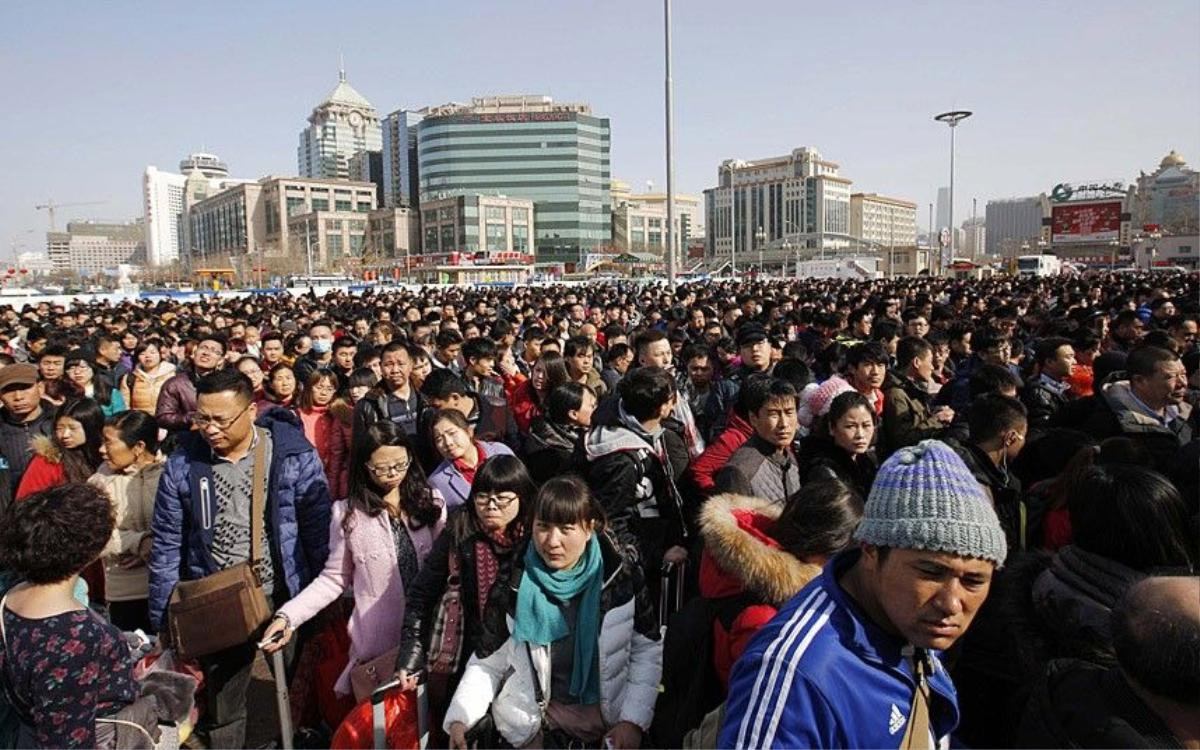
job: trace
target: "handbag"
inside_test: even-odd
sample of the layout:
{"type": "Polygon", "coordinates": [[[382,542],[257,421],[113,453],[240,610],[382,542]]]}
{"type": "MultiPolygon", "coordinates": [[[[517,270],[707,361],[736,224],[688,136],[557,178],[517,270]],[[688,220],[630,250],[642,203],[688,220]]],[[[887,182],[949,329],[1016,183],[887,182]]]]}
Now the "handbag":
{"type": "Polygon", "coordinates": [[[176,652],[182,659],[193,659],[246,643],[273,614],[256,569],[263,557],[262,542],[265,509],[266,437],[260,433],[254,453],[253,485],[251,504],[251,548],[250,559],[200,579],[191,581],[180,581],[173,590],[169,601],[168,628],[176,652]]]}
{"type": "Polygon", "coordinates": [[[353,694],[356,702],[360,703],[369,699],[379,686],[391,680],[396,671],[396,664],[399,651],[399,645],[368,661],[355,664],[350,671],[350,680],[353,694]]]}
{"type": "Polygon", "coordinates": [[[452,548],[449,553],[447,587],[439,603],[430,635],[430,640],[427,658],[427,670],[433,675],[454,675],[457,671],[461,658],[463,639],[463,614],[461,594],[461,575],[460,562],[457,554],[452,548]]]}

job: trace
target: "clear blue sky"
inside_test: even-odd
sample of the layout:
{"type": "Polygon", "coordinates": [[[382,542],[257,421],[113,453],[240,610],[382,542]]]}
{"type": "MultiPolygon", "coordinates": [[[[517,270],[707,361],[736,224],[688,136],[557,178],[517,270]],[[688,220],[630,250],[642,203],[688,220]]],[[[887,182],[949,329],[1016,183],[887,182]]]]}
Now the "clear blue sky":
{"type": "MultiPolygon", "coordinates": [[[[203,148],[224,157],[236,177],[295,173],[297,135],[310,111],[336,83],[338,52],[344,52],[350,82],[383,112],[497,93],[546,93],[562,100],[585,100],[612,122],[612,174],[643,190],[647,180],[664,187],[662,5],[655,0],[429,0],[334,2],[68,2],[7,0],[0,5],[0,78],[6,98],[0,119],[0,256],[7,260],[12,242],[41,249],[48,218],[32,206],[41,201],[105,201],[104,205],[62,210],[58,218],[131,218],[141,215],[141,174],[148,163],[173,170],[184,154],[203,148]]],[[[1200,7],[1198,0],[1034,2],[1028,0],[834,3],[803,0],[675,0],[675,99],[677,190],[695,194],[712,184],[721,159],[773,156],[807,144],[839,164],[856,189],[916,200],[920,225],[948,173],[948,133],[931,115],[953,107],[977,112],[958,129],[956,218],[969,216],[972,200],[1042,192],[1061,180],[1132,179],[1174,147],[1194,165],[1200,162],[1200,7]]]]}

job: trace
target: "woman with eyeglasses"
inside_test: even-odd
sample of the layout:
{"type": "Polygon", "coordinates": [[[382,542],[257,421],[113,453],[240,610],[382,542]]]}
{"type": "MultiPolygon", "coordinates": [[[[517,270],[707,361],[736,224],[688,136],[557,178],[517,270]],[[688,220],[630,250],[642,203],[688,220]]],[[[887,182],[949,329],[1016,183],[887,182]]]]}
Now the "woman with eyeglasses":
{"type": "Polygon", "coordinates": [[[454,508],[464,503],[471,491],[474,477],[480,465],[487,459],[495,455],[512,454],[512,450],[503,443],[475,440],[473,428],[462,413],[456,409],[441,409],[435,413],[430,424],[430,440],[443,460],[429,476],[430,485],[441,492],[449,508],[454,508]]]}
{"type": "MultiPolygon", "coordinates": [[[[345,455],[335,460],[332,454],[332,433],[335,427],[330,408],[336,396],[339,384],[337,376],[332,369],[322,367],[314,370],[309,376],[297,400],[297,412],[301,420],[304,432],[309,441],[317,450],[327,477],[332,477],[335,465],[345,463],[345,455]]],[[[346,496],[333,494],[331,482],[331,498],[341,499],[346,496]]]]}
{"type": "Polygon", "coordinates": [[[429,487],[406,434],[396,424],[383,420],[367,428],[354,447],[351,463],[349,498],[333,503],[329,540],[329,554],[323,571],[301,592],[279,609],[264,635],[264,641],[281,632],[283,637],[265,650],[274,651],[289,643],[295,630],[333,602],[350,586],[354,590],[354,606],[349,625],[350,661],[334,685],[337,694],[351,695],[350,674],[355,665],[367,663],[398,647],[405,615],[406,592],[412,588],[444,525],[447,512],[441,495],[429,487]]]}
{"type": "Polygon", "coordinates": [[[437,608],[451,584],[459,586],[461,615],[460,658],[454,674],[429,674],[431,712],[435,717],[443,711],[480,636],[483,613],[494,586],[508,581],[514,555],[525,539],[529,527],[528,518],[537,489],[523,463],[513,455],[500,455],[488,459],[479,466],[466,504],[450,513],[445,531],[437,540],[408,596],[397,666],[398,676],[408,688],[415,687],[417,674],[427,669],[426,659],[437,608]]]}
{"type": "Polygon", "coordinates": [[[74,350],[65,358],[65,373],[68,379],[79,388],[82,396],[97,401],[106,418],[127,410],[126,403],[119,390],[114,390],[104,378],[97,377],[98,370],[94,357],[82,350],[74,350]]]}

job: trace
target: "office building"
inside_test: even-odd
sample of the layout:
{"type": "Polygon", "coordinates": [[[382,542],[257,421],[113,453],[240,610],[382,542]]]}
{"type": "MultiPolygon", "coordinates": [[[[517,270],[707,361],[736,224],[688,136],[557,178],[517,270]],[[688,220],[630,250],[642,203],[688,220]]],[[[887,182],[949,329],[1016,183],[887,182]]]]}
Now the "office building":
{"type": "Polygon", "coordinates": [[[141,220],[122,223],[87,221],[68,222],[66,232],[50,232],[46,233],[47,255],[52,271],[72,271],[87,275],[95,274],[122,264],[141,265],[145,262],[145,227],[141,220]]]}
{"type": "Polygon", "coordinates": [[[961,234],[961,239],[956,238],[956,249],[958,256],[970,259],[976,259],[986,254],[986,219],[982,217],[976,217],[963,222],[960,230],[961,234]]]}
{"type": "Polygon", "coordinates": [[[950,187],[939,187],[937,192],[936,205],[936,223],[933,229],[935,235],[939,231],[943,228],[949,228],[951,220],[950,195],[950,187]]]}
{"type": "Polygon", "coordinates": [[[418,127],[418,167],[421,203],[462,195],[491,194],[532,200],[537,214],[533,242],[539,262],[577,265],[585,253],[611,245],[610,158],[610,127],[608,119],[593,116],[588,104],[559,103],[546,96],[513,95],[472,99],[470,104],[453,103],[428,109],[418,127]]]}
{"type": "Polygon", "coordinates": [[[1031,196],[988,201],[985,210],[986,247],[988,255],[1000,255],[1006,258],[1013,258],[1020,254],[1022,243],[1035,243],[1041,238],[1043,219],[1043,197],[1031,196]]]}
{"type": "Polygon", "coordinates": [[[152,266],[167,265],[179,259],[186,235],[182,226],[185,207],[184,195],[187,178],[194,174],[205,181],[205,194],[213,194],[234,185],[255,181],[250,179],[230,178],[225,164],[216,154],[194,153],[179,162],[179,173],[174,173],[160,169],[152,165],[146,167],[143,176],[143,220],[145,225],[147,264],[152,266]]]}
{"type": "MultiPolygon", "coordinates": [[[[642,252],[654,254],[665,261],[665,253],[667,245],[666,230],[666,204],[645,203],[638,201],[624,201],[620,204],[614,206],[612,217],[613,233],[613,248],[621,252],[642,252]]],[[[688,216],[676,215],[674,223],[676,235],[676,247],[687,248],[687,243],[683,236],[684,227],[688,225],[688,216]]]]}
{"type": "Polygon", "coordinates": [[[529,280],[533,270],[534,252],[532,238],[536,236],[535,203],[529,199],[477,194],[456,196],[423,202],[421,206],[421,223],[422,239],[420,255],[412,261],[413,280],[425,283],[521,283],[529,280]]]}
{"type": "Polygon", "coordinates": [[[917,204],[911,201],[879,195],[874,193],[855,193],[850,196],[850,235],[872,244],[883,246],[915,246],[917,234],[916,216],[917,212],[917,204]]]}
{"type": "Polygon", "coordinates": [[[340,70],[338,84],[325,100],[314,108],[308,119],[308,126],[300,132],[298,152],[298,171],[301,176],[328,179],[348,179],[350,175],[349,161],[354,154],[361,151],[382,151],[382,139],[380,119],[373,105],[347,82],[345,71],[340,70]]]}
{"type": "Polygon", "coordinates": [[[423,113],[406,110],[398,110],[384,117],[382,131],[382,143],[383,205],[387,207],[407,207],[415,209],[419,206],[420,200],[418,177],[418,126],[423,117],[423,113]]]}
{"type": "Polygon", "coordinates": [[[260,200],[262,185],[258,183],[248,183],[235,186],[209,196],[188,194],[189,198],[200,198],[187,207],[185,225],[188,235],[185,250],[186,260],[190,268],[230,267],[233,258],[242,257],[258,249],[263,237],[263,218],[260,200]]]}
{"type": "Polygon", "coordinates": [[[354,153],[349,162],[349,180],[357,182],[370,182],[376,185],[376,205],[382,205],[383,187],[382,151],[361,151],[354,153]]]}
{"type": "Polygon", "coordinates": [[[709,258],[720,263],[731,259],[731,249],[736,249],[738,268],[746,268],[758,262],[760,245],[764,264],[779,267],[793,260],[792,253],[804,249],[824,250],[845,247],[850,243],[850,180],[840,176],[838,164],[826,160],[812,147],[800,147],[783,156],[750,161],[726,160],[718,168],[718,186],[704,191],[709,258]],[[763,231],[762,241],[756,236],[760,227],[763,231]]]}
{"type": "Polygon", "coordinates": [[[420,253],[420,236],[419,217],[416,209],[401,207],[382,207],[370,213],[368,217],[368,234],[364,265],[370,268],[409,268],[412,257],[420,253]]]}

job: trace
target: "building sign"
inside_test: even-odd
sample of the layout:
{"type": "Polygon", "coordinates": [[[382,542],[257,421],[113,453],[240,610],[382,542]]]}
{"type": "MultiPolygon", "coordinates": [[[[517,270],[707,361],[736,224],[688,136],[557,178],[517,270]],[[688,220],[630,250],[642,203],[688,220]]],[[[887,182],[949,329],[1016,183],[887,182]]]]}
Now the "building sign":
{"type": "Polygon", "coordinates": [[[492,114],[456,115],[429,118],[427,121],[450,124],[505,124],[539,122],[566,122],[575,120],[576,113],[567,111],[555,112],[496,113],[492,114]]]}
{"type": "Polygon", "coordinates": [[[1055,205],[1052,209],[1052,218],[1051,241],[1056,244],[1063,243],[1107,242],[1119,239],[1122,210],[1122,201],[1055,205]]]}
{"type": "Polygon", "coordinates": [[[1094,182],[1075,186],[1065,183],[1056,184],[1050,194],[1050,199],[1055,202],[1065,202],[1070,200],[1074,197],[1084,197],[1076,194],[1086,194],[1090,196],[1103,196],[1126,193],[1127,187],[1121,182],[1107,183],[1094,182]]]}

